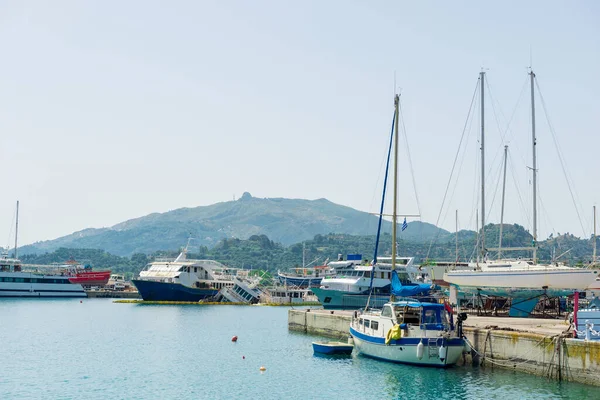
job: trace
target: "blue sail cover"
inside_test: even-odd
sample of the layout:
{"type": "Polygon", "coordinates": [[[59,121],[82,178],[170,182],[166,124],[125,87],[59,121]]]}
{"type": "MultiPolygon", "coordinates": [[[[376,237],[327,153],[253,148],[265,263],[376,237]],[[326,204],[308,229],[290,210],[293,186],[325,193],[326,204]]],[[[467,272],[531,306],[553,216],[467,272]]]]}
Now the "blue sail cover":
{"type": "Polygon", "coordinates": [[[431,289],[431,284],[417,284],[403,285],[400,280],[396,271],[392,271],[391,284],[391,291],[393,295],[401,297],[407,297],[419,295],[425,295],[429,293],[431,289]]]}

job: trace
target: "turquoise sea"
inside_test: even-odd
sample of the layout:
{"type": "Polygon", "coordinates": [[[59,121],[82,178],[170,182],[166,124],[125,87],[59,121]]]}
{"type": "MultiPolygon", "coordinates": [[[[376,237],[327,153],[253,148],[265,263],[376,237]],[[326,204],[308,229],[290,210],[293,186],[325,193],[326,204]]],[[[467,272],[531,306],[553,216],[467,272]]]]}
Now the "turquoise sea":
{"type": "Polygon", "coordinates": [[[2,300],[0,304],[0,399],[454,399],[600,399],[600,388],[573,383],[560,383],[543,378],[498,369],[463,367],[441,370],[391,364],[358,356],[343,358],[328,358],[313,355],[311,343],[317,337],[287,331],[287,307],[245,306],[146,305],[114,303],[109,299],[60,300],[2,300]],[[240,338],[236,344],[230,340],[235,334],[240,338]],[[265,372],[258,371],[261,366],[266,368],[265,372]]]}

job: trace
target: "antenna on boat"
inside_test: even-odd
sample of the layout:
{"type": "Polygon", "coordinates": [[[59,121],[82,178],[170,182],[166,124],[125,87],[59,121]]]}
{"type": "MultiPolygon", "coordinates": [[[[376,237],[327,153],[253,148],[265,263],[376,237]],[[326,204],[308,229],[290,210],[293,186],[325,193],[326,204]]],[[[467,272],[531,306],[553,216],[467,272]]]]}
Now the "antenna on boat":
{"type": "Polygon", "coordinates": [[[15,237],[15,242],[14,257],[16,260],[18,256],[17,252],[18,238],[18,234],[19,214],[19,202],[17,199],[16,208],[16,218],[15,237]]]}

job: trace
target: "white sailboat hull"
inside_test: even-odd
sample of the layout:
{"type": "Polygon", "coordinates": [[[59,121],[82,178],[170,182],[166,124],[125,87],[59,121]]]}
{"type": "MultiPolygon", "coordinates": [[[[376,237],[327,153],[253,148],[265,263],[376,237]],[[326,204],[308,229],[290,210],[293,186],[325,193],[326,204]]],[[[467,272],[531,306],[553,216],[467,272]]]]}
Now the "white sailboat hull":
{"type": "Polygon", "coordinates": [[[507,294],[514,295],[520,291],[526,292],[531,291],[545,291],[558,293],[567,291],[584,290],[594,283],[598,275],[598,271],[593,270],[570,268],[542,268],[538,269],[530,269],[467,271],[455,271],[447,272],[444,276],[444,280],[464,291],[470,289],[497,295],[507,294]]]}

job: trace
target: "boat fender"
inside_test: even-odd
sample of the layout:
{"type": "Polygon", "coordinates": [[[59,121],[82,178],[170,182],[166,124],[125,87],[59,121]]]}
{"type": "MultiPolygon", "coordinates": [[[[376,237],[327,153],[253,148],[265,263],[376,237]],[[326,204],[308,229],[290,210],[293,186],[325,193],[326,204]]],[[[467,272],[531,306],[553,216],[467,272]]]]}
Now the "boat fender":
{"type": "Polygon", "coordinates": [[[417,357],[420,361],[423,357],[424,349],[424,346],[421,338],[421,340],[417,346],[416,350],[417,354],[417,357]]]}
{"type": "Polygon", "coordinates": [[[447,348],[446,346],[442,346],[440,347],[439,348],[439,357],[441,361],[444,361],[446,359],[447,353],[447,348]]]}

